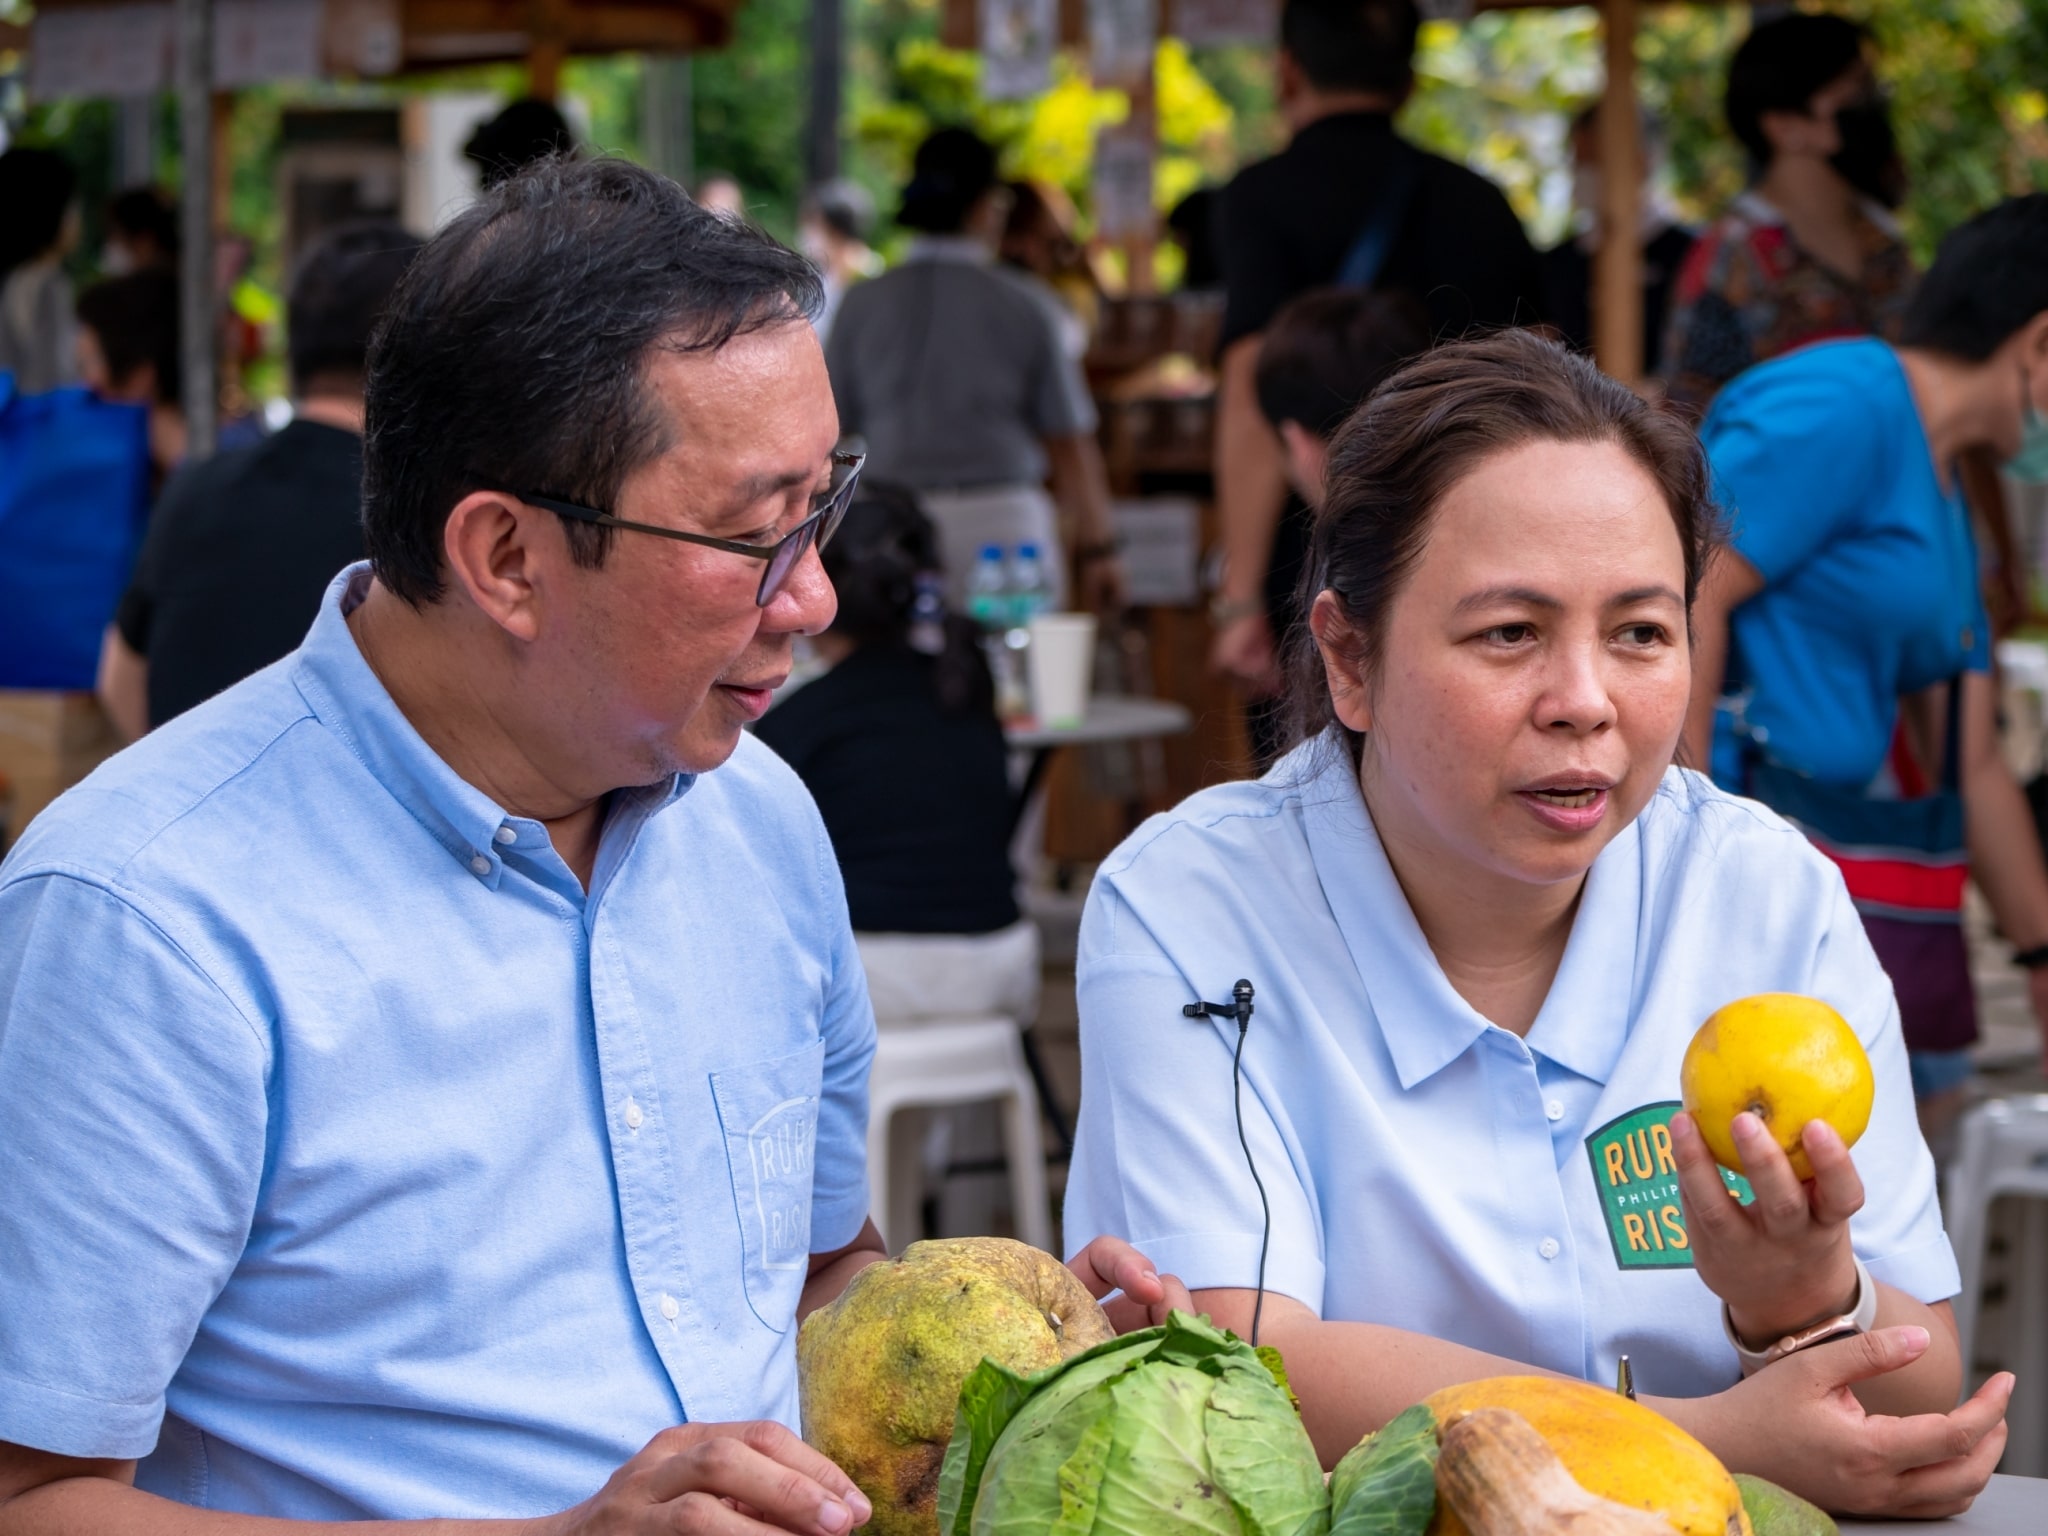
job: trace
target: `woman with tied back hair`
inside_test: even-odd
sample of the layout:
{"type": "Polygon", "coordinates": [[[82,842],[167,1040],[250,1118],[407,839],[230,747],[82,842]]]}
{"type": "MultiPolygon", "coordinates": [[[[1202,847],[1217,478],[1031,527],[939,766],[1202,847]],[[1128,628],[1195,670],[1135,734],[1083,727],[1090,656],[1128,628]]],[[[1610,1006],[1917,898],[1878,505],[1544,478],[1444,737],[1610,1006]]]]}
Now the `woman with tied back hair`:
{"type": "Polygon", "coordinates": [[[1566,349],[1522,331],[1439,348],[1389,377],[1336,436],[1303,588],[1309,619],[1292,666],[1301,742],[1260,781],[1213,787],[1146,825],[1101,867],[1083,921],[1078,960],[1084,1094],[1065,1217],[1068,1243],[1115,1232],[1179,1275],[1217,1321],[1280,1348],[1325,1463],[1430,1391],[1463,1380],[1532,1370],[1609,1384],[1624,1353],[1645,1396],[1724,1459],[1840,1511],[1928,1516],[1964,1508],[1997,1464],[2011,1377],[2000,1375],[1954,1412],[1963,1374],[1948,1302],[1958,1283],[1914,1115],[1895,1003],[1836,870],[1789,824],[1674,764],[1690,686],[1689,611],[1717,535],[1702,452],[1688,431],[1566,349]],[[1736,1122],[1756,1201],[1738,1205],[1677,1101],[1680,1056],[1715,1007],[1766,990],[1814,994],[1845,1014],[1874,1060],[1878,1101],[1854,1154],[1820,1121],[1802,1133],[1816,1176],[1805,1186],[1753,1116],[1736,1122]],[[1235,1020],[1183,1016],[1190,1001],[1230,998],[1239,977],[1256,988],[1234,1096],[1235,1020]]]}

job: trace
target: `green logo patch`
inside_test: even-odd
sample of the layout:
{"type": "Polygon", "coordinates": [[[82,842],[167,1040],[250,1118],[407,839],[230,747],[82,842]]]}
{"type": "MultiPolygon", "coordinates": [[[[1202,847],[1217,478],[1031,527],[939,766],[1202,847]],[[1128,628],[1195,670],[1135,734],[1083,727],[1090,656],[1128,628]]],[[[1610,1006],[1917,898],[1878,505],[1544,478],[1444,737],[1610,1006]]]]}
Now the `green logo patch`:
{"type": "MultiPolygon", "coordinates": [[[[1669,1130],[1671,1116],[1682,1107],[1680,1101],[1664,1101],[1642,1107],[1603,1126],[1587,1138],[1586,1146],[1617,1264],[1622,1269],[1684,1268],[1693,1266],[1690,1242],[1686,1232],[1669,1130]]],[[[1730,1193],[1746,1205],[1755,1199],[1747,1179],[1722,1168],[1721,1176],[1730,1193]]]]}

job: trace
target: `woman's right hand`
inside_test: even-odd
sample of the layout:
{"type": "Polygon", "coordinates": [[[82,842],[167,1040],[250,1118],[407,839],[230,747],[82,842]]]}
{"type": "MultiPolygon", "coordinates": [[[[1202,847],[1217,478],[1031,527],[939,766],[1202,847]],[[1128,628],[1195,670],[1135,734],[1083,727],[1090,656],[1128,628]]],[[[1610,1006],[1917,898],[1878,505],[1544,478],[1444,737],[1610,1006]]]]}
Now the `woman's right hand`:
{"type": "Polygon", "coordinates": [[[1925,1352],[1931,1339],[1924,1328],[1903,1325],[1801,1350],[1712,1398],[1667,1407],[1732,1469],[1767,1478],[1837,1514],[1933,1520],[1966,1510],[1996,1469],[2008,1435],[2004,1417],[2015,1379],[2007,1372],[1995,1376],[1952,1412],[1898,1417],[1868,1414],[1852,1390],[1856,1383],[1900,1369],[1925,1352]]]}

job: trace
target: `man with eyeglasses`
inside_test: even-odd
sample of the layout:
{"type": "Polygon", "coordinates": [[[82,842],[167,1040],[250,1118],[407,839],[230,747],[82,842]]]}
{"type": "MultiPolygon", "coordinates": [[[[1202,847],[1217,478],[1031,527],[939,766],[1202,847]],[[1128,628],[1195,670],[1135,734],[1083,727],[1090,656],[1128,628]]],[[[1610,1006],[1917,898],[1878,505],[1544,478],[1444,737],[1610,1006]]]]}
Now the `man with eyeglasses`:
{"type": "MultiPolygon", "coordinates": [[[[428,243],[395,296],[369,363],[364,563],[339,573],[301,649],[145,738],[43,814],[0,872],[0,1531],[255,1533],[254,1515],[300,1521],[442,1519],[447,1532],[846,1532],[870,1512],[844,1474],[796,1440],[795,1324],[880,1254],[862,1160],[872,1017],[827,836],[796,777],[743,732],[788,672],[793,636],[825,627],[835,602],[815,553],[844,512],[860,462],[839,453],[832,395],[810,325],[818,283],[803,260],[646,171],[606,161],[548,165],[502,184],[428,243]]],[[[1186,1294],[1124,1244],[1095,1244],[1074,1265],[1134,1325],[1186,1294]]]]}

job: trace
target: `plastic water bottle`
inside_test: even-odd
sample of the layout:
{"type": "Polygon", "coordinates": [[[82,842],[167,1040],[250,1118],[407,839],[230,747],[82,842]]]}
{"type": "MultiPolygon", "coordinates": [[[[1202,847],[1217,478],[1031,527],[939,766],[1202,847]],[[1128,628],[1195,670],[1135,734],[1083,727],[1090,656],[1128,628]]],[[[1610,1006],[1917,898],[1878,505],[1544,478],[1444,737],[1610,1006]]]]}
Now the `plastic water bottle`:
{"type": "Polygon", "coordinates": [[[1007,657],[1007,671],[1015,689],[1014,710],[1018,715],[1033,713],[1028,684],[1029,672],[1030,621],[1052,606],[1052,590],[1037,544],[1027,543],[1018,546],[1009,566],[1008,597],[1008,626],[1002,638],[1007,657]]]}
{"type": "Polygon", "coordinates": [[[1027,542],[1018,546],[1009,568],[1010,624],[1014,629],[1027,626],[1031,618],[1051,607],[1052,590],[1038,546],[1027,542]]]}
{"type": "Polygon", "coordinates": [[[969,615],[985,631],[998,634],[1009,626],[1009,575],[1002,546],[989,543],[981,549],[970,575],[968,584],[967,607],[969,615]]]}

